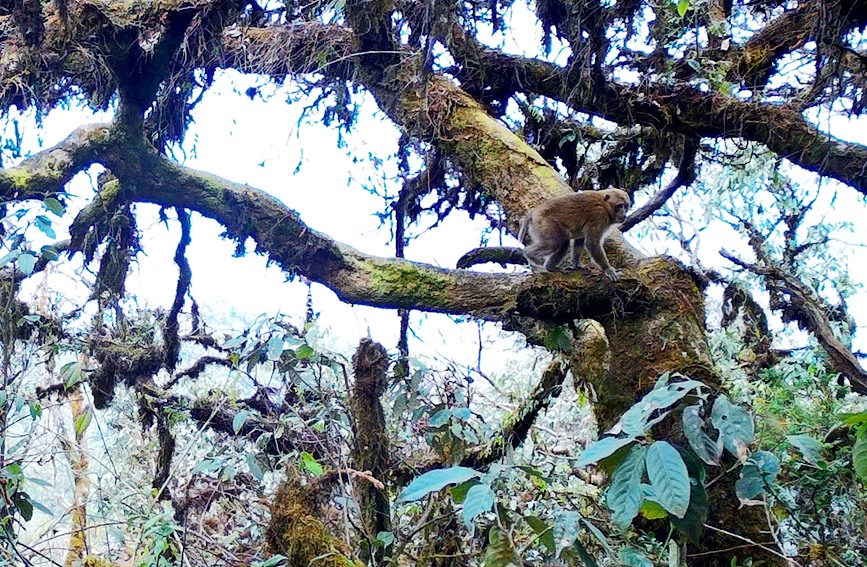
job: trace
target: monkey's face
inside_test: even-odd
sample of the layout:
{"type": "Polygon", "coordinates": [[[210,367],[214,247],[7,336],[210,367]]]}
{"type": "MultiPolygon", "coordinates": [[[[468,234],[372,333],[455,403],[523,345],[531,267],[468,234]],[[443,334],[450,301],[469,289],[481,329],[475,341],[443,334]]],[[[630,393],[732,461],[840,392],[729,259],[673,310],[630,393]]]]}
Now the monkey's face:
{"type": "Polygon", "coordinates": [[[628,210],[631,204],[631,199],[627,193],[618,189],[609,189],[604,191],[605,195],[604,199],[611,208],[611,215],[614,223],[622,223],[626,218],[628,210]]]}

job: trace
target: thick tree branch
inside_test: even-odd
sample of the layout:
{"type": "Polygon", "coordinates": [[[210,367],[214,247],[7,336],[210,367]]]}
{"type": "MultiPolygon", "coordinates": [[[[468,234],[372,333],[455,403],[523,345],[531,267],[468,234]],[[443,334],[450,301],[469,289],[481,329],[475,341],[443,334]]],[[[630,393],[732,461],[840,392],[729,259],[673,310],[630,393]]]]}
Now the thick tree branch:
{"type": "Polygon", "coordinates": [[[78,128],[56,146],[42,151],[25,160],[18,166],[6,169],[0,169],[0,201],[6,201],[32,199],[43,199],[49,196],[56,196],[76,173],[85,169],[97,160],[97,155],[111,144],[111,127],[107,124],[97,124],[78,128]]]}
{"type": "MultiPolygon", "coordinates": [[[[105,162],[119,178],[139,179],[137,184],[122,184],[125,193],[115,196],[124,200],[157,204],[162,206],[187,208],[222,223],[231,237],[241,241],[248,237],[255,239],[259,253],[268,253],[273,261],[288,273],[299,273],[330,288],[346,302],[386,308],[410,308],[433,312],[464,314],[488,320],[507,323],[518,315],[563,322],[586,317],[601,317],[611,313],[612,302],[625,301],[626,306],[649,299],[640,299],[628,277],[613,286],[603,278],[578,272],[529,275],[500,275],[448,270],[420,263],[369,256],[307,227],[295,212],[264,192],[207,173],[183,167],[150,150],[117,155],[107,152],[105,162]]],[[[669,259],[659,258],[651,261],[660,271],[681,270],[682,266],[669,259]]]]}
{"type": "Polygon", "coordinates": [[[499,263],[502,267],[508,264],[526,265],[527,261],[522,248],[512,247],[491,246],[476,248],[469,251],[459,258],[456,265],[457,269],[466,269],[476,265],[491,262],[499,263]]]}
{"type": "Polygon", "coordinates": [[[644,82],[638,87],[600,79],[588,81],[586,77],[574,76],[572,71],[541,60],[508,55],[493,50],[477,47],[471,50],[455,51],[459,57],[475,57],[471,64],[499,70],[497,74],[487,75],[493,83],[506,81],[525,90],[563,102],[575,110],[599,116],[619,123],[638,124],[671,130],[692,137],[741,138],[766,144],[771,150],[805,169],[834,178],[867,195],[867,147],[854,143],[848,143],[822,133],[802,115],[797,107],[741,100],[715,93],[707,93],[687,84],[665,86],[644,82]]]}

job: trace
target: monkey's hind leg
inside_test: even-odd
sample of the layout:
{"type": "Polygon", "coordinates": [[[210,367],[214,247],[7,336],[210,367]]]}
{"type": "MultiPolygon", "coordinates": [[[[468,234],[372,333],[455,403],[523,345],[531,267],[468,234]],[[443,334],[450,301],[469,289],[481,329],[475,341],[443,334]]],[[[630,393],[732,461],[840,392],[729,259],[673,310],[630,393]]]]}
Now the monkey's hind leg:
{"type": "Polygon", "coordinates": [[[547,271],[556,271],[569,250],[570,241],[567,239],[558,246],[548,257],[545,262],[545,267],[547,271]]]}
{"type": "Polygon", "coordinates": [[[568,239],[564,242],[555,241],[553,242],[540,239],[531,243],[524,248],[524,254],[533,271],[542,272],[554,271],[568,250],[568,239]]]}

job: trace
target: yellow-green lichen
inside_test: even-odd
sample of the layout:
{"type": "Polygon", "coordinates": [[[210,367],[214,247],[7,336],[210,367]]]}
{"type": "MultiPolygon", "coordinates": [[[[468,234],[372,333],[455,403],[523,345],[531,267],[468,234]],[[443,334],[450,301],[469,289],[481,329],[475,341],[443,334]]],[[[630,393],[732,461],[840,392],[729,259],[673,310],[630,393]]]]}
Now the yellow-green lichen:
{"type": "Polygon", "coordinates": [[[408,262],[399,261],[377,264],[371,273],[372,287],[381,294],[404,296],[417,296],[421,294],[432,297],[437,295],[448,289],[452,280],[445,274],[439,274],[433,271],[420,268],[408,262]]]}

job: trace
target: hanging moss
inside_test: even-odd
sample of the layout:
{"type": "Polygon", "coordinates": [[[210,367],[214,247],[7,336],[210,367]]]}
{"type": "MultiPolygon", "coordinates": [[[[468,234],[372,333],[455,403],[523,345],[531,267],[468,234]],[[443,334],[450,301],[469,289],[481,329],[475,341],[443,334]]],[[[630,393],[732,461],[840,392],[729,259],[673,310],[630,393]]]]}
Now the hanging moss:
{"type": "Polygon", "coordinates": [[[346,545],[340,540],[329,535],[327,528],[314,514],[320,510],[319,495],[315,489],[301,484],[298,472],[290,471],[287,478],[278,490],[271,507],[272,514],[267,534],[269,549],[272,554],[282,554],[288,558],[287,564],[300,567],[311,565],[317,567],[364,567],[363,562],[351,557],[346,545]]]}

